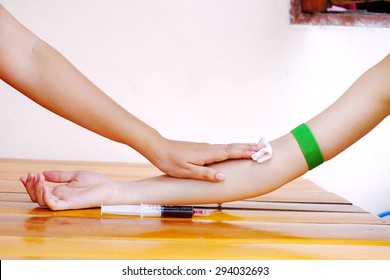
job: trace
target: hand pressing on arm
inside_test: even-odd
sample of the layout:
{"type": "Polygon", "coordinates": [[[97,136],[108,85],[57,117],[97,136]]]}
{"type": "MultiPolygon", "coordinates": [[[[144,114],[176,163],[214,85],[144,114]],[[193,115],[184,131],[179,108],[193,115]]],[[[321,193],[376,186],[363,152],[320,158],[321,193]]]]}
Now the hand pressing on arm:
{"type": "MultiPolygon", "coordinates": [[[[234,160],[213,164],[212,167],[223,172],[227,175],[226,180],[217,184],[197,180],[172,178],[168,176],[161,176],[130,182],[118,182],[110,180],[96,173],[80,171],[74,172],[48,171],[37,178],[21,178],[31,199],[54,210],[73,209],[91,207],[98,207],[102,204],[132,204],[147,203],[177,205],[207,203],[218,203],[262,195],[278,188],[308,171],[308,165],[293,134],[289,133],[271,142],[273,149],[273,157],[268,161],[262,164],[246,160],[234,160]],[[54,187],[45,186],[44,177],[49,182],[65,183],[54,187]]],[[[338,100],[324,111],[307,122],[321,149],[325,160],[329,160],[353,144],[370,131],[390,114],[390,54],[388,56],[361,76],[338,100]]]]}
{"type": "Polygon", "coordinates": [[[73,66],[69,61],[53,48],[31,32],[19,22],[0,4],[0,78],[32,100],[49,110],[83,127],[107,138],[124,144],[138,151],[161,170],[169,175],[181,178],[191,178],[215,182],[223,180],[225,175],[213,168],[204,165],[229,159],[248,158],[260,148],[255,144],[238,144],[222,145],[176,141],[165,138],[152,128],[125,110],[97,87],[73,66]]]}
{"type": "Polygon", "coordinates": [[[250,159],[252,154],[264,147],[260,144],[219,144],[197,143],[162,139],[161,144],[154,144],[158,151],[146,157],[163,172],[171,176],[179,178],[189,178],[214,182],[223,181],[227,175],[222,171],[210,164],[224,161],[228,159],[250,159]]]}

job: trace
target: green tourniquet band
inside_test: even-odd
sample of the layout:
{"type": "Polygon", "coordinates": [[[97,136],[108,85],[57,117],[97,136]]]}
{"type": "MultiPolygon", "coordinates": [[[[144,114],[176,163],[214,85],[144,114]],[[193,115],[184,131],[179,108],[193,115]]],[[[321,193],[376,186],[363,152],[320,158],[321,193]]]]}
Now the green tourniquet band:
{"type": "Polygon", "coordinates": [[[316,167],[324,162],[324,159],[322,153],[318,144],[309,127],[304,123],[303,123],[291,131],[293,135],[298,143],[302,151],[307,163],[310,170],[316,167]]]}

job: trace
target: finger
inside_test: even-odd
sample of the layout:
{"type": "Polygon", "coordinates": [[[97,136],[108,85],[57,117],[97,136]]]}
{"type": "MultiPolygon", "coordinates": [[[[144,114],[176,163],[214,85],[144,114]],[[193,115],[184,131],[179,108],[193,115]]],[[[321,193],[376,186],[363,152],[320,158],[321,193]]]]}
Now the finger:
{"type": "Polygon", "coordinates": [[[28,176],[23,176],[19,178],[19,179],[25,188],[31,199],[32,199],[32,198],[27,187],[27,180],[28,176]]]}
{"type": "Polygon", "coordinates": [[[222,146],[223,150],[223,151],[226,155],[226,159],[250,158],[252,154],[258,151],[263,148],[263,144],[227,144],[222,146]]]}
{"type": "Polygon", "coordinates": [[[23,176],[19,178],[20,182],[22,183],[25,188],[27,193],[28,193],[31,199],[31,197],[29,193],[29,190],[27,188],[27,176],[23,176]]]}
{"type": "Polygon", "coordinates": [[[254,152],[259,150],[264,147],[263,146],[260,142],[256,143],[234,143],[226,144],[223,146],[229,145],[227,146],[231,146],[231,148],[233,148],[244,151],[249,151],[254,152]]]}
{"type": "Polygon", "coordinates": [[[225,175],[221,172],[209,167],[193,165],[189,173],[190,178],[206,181],[215,182],[223,181],[225,179],[225,175]]]}
{"type": "Polygon", "coordinates": [[[43,174],[46,181],[57,183],[66,183],[72,181],[76,173],[75,171],[44,171],[43,174]]]}
{"type": "Polygon", "coordinates": [[[44,192],[44,182],[45,178],[44,178],[43,174],[39,174],[37,177],[35,185],[35,191],[37,202],[40,206],[44,206],[47,204],[45,204],[43,196],[44,192]]]}
{"type": "Polygon", "coordinates": [[[32,173],[28,173],[27,177],[25,179],[25,183],[24,185],[29,196],[32,201],[33,202],[37,202],[35,192],[35,184],[34,186],[35,180],[33,178],[32,173]]]}
{"type": "Polygon", "coordinates": [[[205,161],[204,159],[205,164],[210,164],[216,162],[224,161],[228,159],[247,159],[251,158],[251,156],[262,148],[262,146],[257,144],[226,144],[224,145],[220,144],[216,144],[210,149],[205,154],[205,161]]]}
{"type": "Polygon", "coordinates": [[[23,176],[19,178],[23,185],[25,186],[26,185],[27,177],[28,176],[23,176]]]}

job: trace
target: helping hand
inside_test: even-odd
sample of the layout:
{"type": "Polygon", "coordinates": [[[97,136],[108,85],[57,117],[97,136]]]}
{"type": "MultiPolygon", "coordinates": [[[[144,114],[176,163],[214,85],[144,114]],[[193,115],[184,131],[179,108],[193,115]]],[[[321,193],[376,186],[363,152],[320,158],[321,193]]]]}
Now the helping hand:
{"type": "Polygon", "coordinates": [[[149,156],[148,159],[163,172],[171,176],[179,178],[189,178],[214,182],[222,181],[226,178],[224,174],[213,168],[205,166],[206,165],[227,160],[228,159],[241,159],[246,158],[250,159],[252,154],[260,150],[264,146],[257,144],[219,144],[197,143],[192,142],[176,141],[163,138],[163,140],[156,146],[158,150],[154,154],[149,156]]]}

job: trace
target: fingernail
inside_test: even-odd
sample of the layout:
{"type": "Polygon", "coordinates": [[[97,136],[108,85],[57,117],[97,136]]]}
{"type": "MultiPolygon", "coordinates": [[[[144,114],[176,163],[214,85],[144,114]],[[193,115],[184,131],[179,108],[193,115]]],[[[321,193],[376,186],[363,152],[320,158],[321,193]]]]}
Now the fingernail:
{"type": "Polygon", "coordinates": [[[226,177],[223,173],[219,172],[217,172],[215,176],[215,179],[218,181],[223,181],[226,177]]]}

